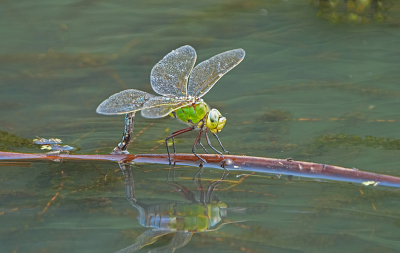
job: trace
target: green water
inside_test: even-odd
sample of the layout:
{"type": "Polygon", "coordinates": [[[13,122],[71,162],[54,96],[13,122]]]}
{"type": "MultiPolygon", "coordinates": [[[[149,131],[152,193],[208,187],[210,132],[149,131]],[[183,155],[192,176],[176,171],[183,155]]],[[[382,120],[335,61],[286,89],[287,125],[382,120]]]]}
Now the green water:
{"type": "MultiPolygon", "coordinates": [[[[108,154],[122,137],[124,116],[104,116],[95,113],[96,107],[109,96],[124,89],[133,88],[152,93],[149,76],[152,68],[162,57],[174,49],[187,44],[196,48],[199,62],[226,50],[242,48],[247,52],[244,61],[222,78],[204,98],[209,105],[218,109],[228,120],[219,137],[231,154],[294,159],[361,169],[377,173],[399,176],[400,129],[399,125],[400,89],[399,84],[400,5],[393,0],[383,22],[374,21],[370,10],[359,23],[347,21],[342,6],[336,11],[341,20],[332,19],[332,13],[319,15],[320,7],[311,5],[309,0],[287,1],[178,1],[107,1],[103,0],[47,1],[16,1],[2,0],[0,4],[0,130],[25,138],[60,138],[65,143],[79,148],[77,154],[108,154]]],[[[190,241],[176,252],[397,252],[400,248],[399,189],[283,177],[279,178],[258,173],[245,177],[240,171],[230,173],[216,188],[214,195],[228,207],[228,216],[218,224],[233,222],[213,231],[194,233],[190,241]]],[[[142,227],[136,218],[138,212],[126,199],[124,177],[116,163],[36,162],[32,163],[0,163],[0,243],[2,252],[116,252],[134,243],[136,238],[151,228],[142,227]]],[[[177,190],[166,183],[169,166],[136,163],[132,168],[137,200],[143,204],[188,203],[177,190]]],[[[171,118],[149,120],[138,115],[135,119],[134,135],[147,126],[128,149],[132,153],[165,153],[164,145],[158,146],[167,135],[185,126],[171,118]]],[[[192,179],[198,167],[176,167],[175,181],[200,196],[192,179]]],[[[0,140],[1,151],[30,152],[45,152],[13,138],[0,140]]],[[[176,139],[177,152],[190,152],[196,133],[188,133],[176,139]]],[[[139,251],[146,252],[168,245],[175,234],[169,234],[139,251]]],[[[201,176],[204,187],[221,176],[222,171],[206,169],[201,176]]]]}

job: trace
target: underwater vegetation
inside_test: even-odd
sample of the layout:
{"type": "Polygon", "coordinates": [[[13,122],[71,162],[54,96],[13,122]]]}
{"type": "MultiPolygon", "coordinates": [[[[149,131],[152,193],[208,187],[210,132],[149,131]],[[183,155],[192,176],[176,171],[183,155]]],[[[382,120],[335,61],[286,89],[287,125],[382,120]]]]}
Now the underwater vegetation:
{"type": "Polygon", "coordinates": [[[279,141],[285,135],[290,133],[291,122],[294,118],[291,112],[283,110],[277,109],[272,109],[266,111],[260,116],[256,119],[257,123],[252,131],[265,133],[268,135],[265,139],[266,143],[264,148],[267,150],[289,150],[297,146],[296,144],[286,143],[282,143],[279,141]]]}
{"type": "Polygon", "coordinates": [[[293,120],[293,115],[288,111],[286,111],[278,109],[271,109],[266,112],[258,118],[259,121],[272,122],[284,121],[288,121],[293,120]]]}
{"type": "Polygon", "coordinates": [[[319,9],[317,16],[322,19],[328,20],[333,23],[337,23],[341,22],[346,23],[368,23],[372,21],[379,22],[389,19],[389,10],[393,5],[395,1],[373,0],[311,0],[310,4],[313,5],[319,9]]]}
{"type": "Polygon", "coordinates": [[[43,150],[64,151],[68,152],[68,151],[77,150],[71,146],[65,145],[62,146],[58,144],[61,143],[61,140],[52,138],[48,140],[43,138],[39,139],[35,139],[23,138],[8,132],[0,130],[0,151],[14,151],[13,147],[14,148],[39,148],[43,150]]]}
{"type": "Polygon", "coordinates": [[[352,147],[359,146],[376,149],[380,148],[386,150],[400,150],[400,140],[395,138],[388,138],[372,136],[365,136],[364,138],[358,135],[352,134],[329,134],[325,135],[322,135],[315,138],[312,143],[308,144],[302,152],[303,153],[309,155],[321,155],[326,152],[334,148],[345,147],[352,147]]]}
{"type": "MultiPolygon", "coordinates": [[[[262,142],[256,142],[246,139],[241,145],[246,149],[251,149],[251,147],[262,150],[273,151],[287,151],[299,148],[301,149],[301,154],[307,156],[321,155],[326,152],[334,148],[345,147],[361,146],[375,149],[379,148],[387,150],[400,150],[400,139],[371,136],[362,137],[358,135],[342,133],[340,134],[330,134],[317,136],[309,144],[302,144],[289,142],[284,138],[290,134],[293,122],[319,122],[323,121],[336,122],[344,126],[358,126],[366,122],[373,122],[390,123],[397,122],[397,119],[370,119],[366,113],[358,111],[349,112],[344,114],[340,117],[329,117],[329,116],[317,118],[296,118],[290,111],[278,109],[270,109],[262,112],[253,123],[252,131],[262,133],[261,137],[257,137],[257,141],[262,140],[262,142]],[[248,142],[252,144],[247,145],[248,142]]],[[[375,94],[380,94],[380,91],[375,94]]]]}
{"type": "MultiPolygon", "coordinates": [[[[287,151],[300,148],[301,155],[310,156],[318,156],[334,148],[351,147],[359,146],[376,149],[393,150],[400,150],[400,139],[374,136],[369,135],[362,137],[358,135],[342,133],[338,134],[328,134],[315,137],[310,143],[302,145],[288,142],[284,139],[289,133],[293,122],[311,122],[330,121],[339,123],[344,125],[357,126],[366,122],[373,122],[392,123],[398,121],[395,119],[372,119],[368,117],[366,113],[358,111],[350,112],[344,114],[340,117],[334,118],[330,117],[314,118],[297,118],[289,111],[278,109],[271,109],[263,112],[260,116],[256,118],[256,123],[252,130],[254,132],[261,132],[267,136],[260,138],[264,141],[260,143],[254,143],[247,146],[245,141],[242,147],[250,148],[251,145],[261,150],[274,151],[287,151]]],[[[380,95],[380,92],[375,93],[380,95]]]]}
{"type": "Polygon", "coordinates": [[[12,147],[17,147],[36,148],[40,146],[33,144],[33,140],[20,137],[8,132],[0,130],[0,151],[8,151],[12,150],[12,147]]]}
{"type": "Polygon", "coordinates": [[[321,135],[315,139],[314,143],[318,145],[326,145],[330,147],[351,146],[363,146],[371,148],[382,148],[388,150],[400,150],[400,139],[390,138],[377,137],[371,136],[367,136],[363,138],[358,135],[348,134],[331,134],[329,135],[321,135]]]}

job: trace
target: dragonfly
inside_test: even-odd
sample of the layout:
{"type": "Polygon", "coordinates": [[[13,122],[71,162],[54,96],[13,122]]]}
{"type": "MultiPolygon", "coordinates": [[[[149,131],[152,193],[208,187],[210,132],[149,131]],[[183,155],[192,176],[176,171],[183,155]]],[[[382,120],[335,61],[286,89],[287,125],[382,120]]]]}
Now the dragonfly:
{"type": "Polygon", "coordinates": [[[193,154],[202,162],[206,164],[205,160],[196,154],[196,147],[198,143],[207,154],[208,152],[201,142],[201,136],[204,133],[207,144],[216,152],[221,155],[223,154],[212,146],[207,133],[209,131],[217,140],[223,151],[229,153],[223,146],[217,135],[223,128],[226,122],[226,118],[216,109],[211,109],[202,99],[222,76],[240,63],[245,58],[245,51],[242,49],[236,49],[224,52],[214,56],[200,63],[194,68],[197,56],[195,49],[189,45],[185,45],[169,53],[153,67],[150,77],[151,88],[161,97],[146,92],[134,89],[124,90],[111,96],[100,104],[95,112],[106,115],[126,114],[125,119],[125,128],[122,140],[112,152],[112,154],[129,154],[127,148],[131,140],[134,122],[135,113],[141,110],[141,115],[145,118],[160,118],[168,116],[178,119],[188,125],[188,127],[174,132],[170,135],[166,137],[165,142],[168,154],[169,164],[171,164],[171,157],[168,142],[172,138],[174,155],[176,153],[174,137],[193,130],[199,130],[198,134],[192,149],[193,154]]]}

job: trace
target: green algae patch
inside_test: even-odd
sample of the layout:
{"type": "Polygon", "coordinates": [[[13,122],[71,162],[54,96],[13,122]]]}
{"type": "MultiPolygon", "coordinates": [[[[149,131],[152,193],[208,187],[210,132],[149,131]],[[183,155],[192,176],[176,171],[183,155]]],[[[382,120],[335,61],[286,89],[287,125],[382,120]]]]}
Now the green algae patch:
{"type": "Polygon", "coordinates": [[[0,151],[11,151],[13,147],[18,148],[22,147],[27,148],[35,148],[39,147],[39,145],[33,144],[33,140],[31,139],[24,138],[20,137],[8,132],[0,130],[0,151]]]}

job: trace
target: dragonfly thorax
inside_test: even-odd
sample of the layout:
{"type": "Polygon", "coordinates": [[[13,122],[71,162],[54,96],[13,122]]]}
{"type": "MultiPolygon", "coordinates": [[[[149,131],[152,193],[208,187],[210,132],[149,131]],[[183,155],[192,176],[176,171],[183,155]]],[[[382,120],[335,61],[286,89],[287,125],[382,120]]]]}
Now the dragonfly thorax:
{"type": "Polygon", "coordinates": [[[189,106],[184,107],[180,108],[174,112],[170,115],[178,118],[182,121],[191,125],[195,125],[197,129],[205,126],[209,129],[211,133],[217,133],[221,131],[225,124],[226,120],[217,109],[210,110],[208,105],[201,99],[189,106]]]}
{"type": "Polygon", "coordinates": [[[199,127],[201,127],[203,120],[207,116],[209,111],[209,107],[206,103],[201,100],[199,100],[191,105],[180,108],[174,112],[173,111],[173,116],[174,116],[178,118],[182,121],[191,125],[199,125],[199,127]]]}

